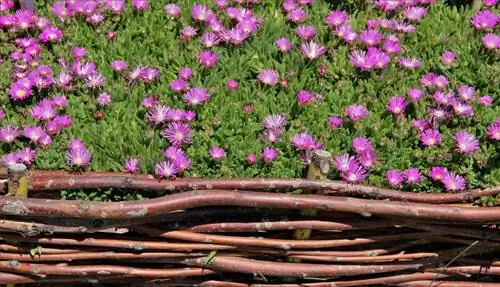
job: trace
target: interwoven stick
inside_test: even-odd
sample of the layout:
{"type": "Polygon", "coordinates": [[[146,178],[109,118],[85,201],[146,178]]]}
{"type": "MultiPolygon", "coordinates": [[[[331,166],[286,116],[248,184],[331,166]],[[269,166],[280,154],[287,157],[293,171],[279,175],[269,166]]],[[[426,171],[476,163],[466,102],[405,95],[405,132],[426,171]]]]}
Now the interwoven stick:
{"type": "Polygon", "coordinates": [[[159,181],[148,175],[140,175],[100,173],[90,173],[61,175],[59,171],[55,177],[51,177],[49,172],[42,172],[43,176],[38,176],[37,171],[31,172],[30,188],[35,191],[52,190],[85,189],[110,188],[151,190],[162,192],[176,190],[197,190],[223,189],[230,190],[234,189],[253,190],[280,189],[296,190],[298,189],[322,191],[328,195],[351,196],[367,196],[371,198],[388,199],[402,201],[428,203],[445,203],[470,202],[477,197],[495,195],[500,193],[500,186],[483,189],[475,189],[457,193],[439,193],[433,194],[405,192],[366,185],[350,184],[340,181],[298,179],[246,178],[224,179],[206,179],[194,178],[180,179],[173,181],[159,181]]]}
{"type": "Polygon", "coordinates": [[[138,268],[125,266],[103,265],[65,265],[57,265],[39,264],[25,263],[13,260],[14,261],[0,261],[0,270],[8,272],[12,272],[37,276],[44,277],[48,275],[81,276],[105,275],[114,276],[118,275],[148,278],[168,278],[194,276],[201,276],[213,274],[215,273],[210,270],[201,268],[186,268],[168,269],[164,268],[160,269],[146,268],[138,268]]]}
{"type": "Polygon", "coordinates": [[[22,262],[38,262],[61,261],[70,261],[72,262],[78,260],[94,260],[111,259],[115,260],[124,259],[145,259],[152,260],[168,258],[176,258],[197,257],[209,255],[206,253],[178,253],[158,252],[136,253],[127,253],[121,252],[108,251],[104,252],[85,252],[61,254],[44,254],[40,256],[32,256],[28,254],[0,253],[0,260],[16,260],[22,262]]]}
{"type": "Polygon", "coordinates": [[[456,222],[481,223],[485,224],[500,222],[500,207],[484,208],[466,208],[443,206],[436,208],[435,204],[413,203],[408,203],[402,208],[400,202],[384,201],[315,195],[285,194],[262,192],[249,192],[222,190],[204,191],[200,190],[173,194],[149,200],[114,202],[88,202],[64,200],[20,199],[5,197],[0,197],[0,214],[11,215],[46,216],[75,217],[94,219],[98,218],[111,219],[123,219],[137,217],[151,217],[182,209],[205,206],[237,206],[300,209],[316,209],[360,214],[366,216],[376,215],[400,218],[412,218],[424,220],[440,220],[444,223],[449,221],[456,222]]]}
{"type": "Polygon", "coordinates": [[[414,281],[397,284],[397,286],[408,287],[473,287],[499,287],[500,285],[499,283],[485,283],[481,282],[453,281],[448,281],[428,280],[422,280],[418,281],[414,281]]]}
{"type": "Polygon", "coordinates": [[[243,258],[224,256],[217,256],[209,261],[209,257],[205,257],[194,259],[185,259],[183,262],[188,265],[201,267],[206,266],[208,261],[210,262],[207,268],[214,271],[225,272],[234,272],[250,274],[258,274],[266,276],[291,277],[305,278],[310,277],[352,276],[366,274],[373,274],[406,270],[416,270],[423,266],[419,264],[372,265],[344,265],[294,263],[266,261],[243,258]]]}
{"type": "MultiPolygon", "coordinates": [[[[31,248],[28,246],[19,246],[8,244],[0,244],[0,251],[4,252],[21,253],[29,253],[31,248]]],[[[44,248],[43,250],[44,254],[58,254],[75,253],[80,252],[80,250],[74,249],[66,249],[48,248],[44,248]]]]}
{"type": "Polygon", "coordinates": [[[377,262],[381,262],[404,261],[414,259],[433,257],[437,257],[439,255],[436,253],[401,253],[399,254],[388,255],[372,256],[361,256],[357,257],[353,256],[351,257],[329,256],[322,256],[300,255],[292,255],[289,257],[295,258],[299,258],[305,260],[311,261],[326,262],[343,262],[360,263],[371,262],[369,263],[377,262]]]}

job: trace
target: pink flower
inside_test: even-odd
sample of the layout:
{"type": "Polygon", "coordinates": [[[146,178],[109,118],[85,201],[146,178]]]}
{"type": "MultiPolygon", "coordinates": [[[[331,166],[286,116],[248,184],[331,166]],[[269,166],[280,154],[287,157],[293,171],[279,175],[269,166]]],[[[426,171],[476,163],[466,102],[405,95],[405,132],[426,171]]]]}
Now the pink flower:
{"type": "MultiPolygon", "coordinates": [[[[487,131],[487,135],[489,139],[493,140],[500,141],[500,119],[497,119],[497,120],[489,125],[488,124],[487,131]]],[[[1,131],[0,134],[1,136],[1,131]]]]}
{"type": "Polygon", "coordinates": [[[454,137],[456,144],[456,149],[454,149],[458,152],[467,154],[471,154],[477,151],[480,147],[479,141],[476,139],[474,135],[464,130],[457,132],[454,136],[454,137]]]}
{"type": "Polygon", "coordinates": [[[265,163],[270,163],[275,160],[278,155],[277,151],[274,148],[270,147],[265,147],[262,152],[262,159],[263,159],[265,163]]]}
{"type": "Polygon", "coordinates": [[[292,47],[292,46],[291,42],[286,38],[281,38],[275,41],[275,45],[276,45],[279,51],[284,53],[290,51],[292,47]]]}
{"type": "Polygon", "coordinates": [[[401,186],[404,181],[404,173],[398,170],[392,169],[391,169],[387,171],[386,178],[389,185],[393,187],[401,187],[401,186]]]}
{"type": "Polygon", "coordinates": [[[425,129],[420,136],[420,140],[422,144],[428,147],[432,147],[435,146],[441,142],[441,135],[439,132],[439,131],[431,129],[425,129]]]}
{"type": "Polygon", "coordinates": [[[362,105],[358,104],[355,104],[348,106],[345,111],[347,118],[348,116],[350,120],[359,120],[365,118],[368,114],[368,110],[362,105]]]}
{"type": "Polygon", "coordinates": [[[276,85],[278,82],[278,76],[276,72],[274,70],[270,69],[265,69],[261,71],[257,77],[258,80],[262,83],[267,85],[272,86],[276,85]]]}
{"type": "Polygon", "coordinates": [[[227,87],[231,92],[235,92],[237,89],[239,85],[239,84],[236,80],[230,79],[229,81],[228,79],[226,86],[227,84],[227,87]]]}
{"type": "Polygon", "coordinates": [[[452,51],[445,51],[441,56],[441,60],[444,65],[449,66],[453,65],[456,62],[457,58],[456,54],[452,51]]]}
{"type": "Polygon", "coordinates": [[[328,125],[329,125],[331,129],[335,129],[339,128],[342,124],[343,123],[343,119],[341,117],[335,116],[332,116],[328,117],[328,125]]]}
{"type": "Polygon", "coordinates": [[[318,58],[323,55],[326,51],[326,48],[323,46],[314,42],[309,42],[307,43],[303,43],[300,45],[300,49],[304,56],[310,60],[313,60],[318,58]]]}
{"type": "Polygon", "coordinates": [[[209,153],[210,157],[215,161],[219,161],[223,159],[225,156],[226,155],[224,149],[220,147],[216,146],[214,146],[210,148],[209,153]]]}
{"type": "Polygon", "coordinates": [[[246,162],[251,165],[256,163],[257,161],[257,156],[253,153],[249,153],[251,154],[248,154],[246,158],[246,162]]]}
{"type": "Polygon", "coordinates": [[[219,58],[216,54],[211,51],[207,50],[203,51],[201,51],[198,55],[199,60],[200,64],[207,68],[210,68],[215,67],[219,58]]]}
{"type": "Polygon", "coordinates": [[[139,160],[136,158],[129,158],[124,164],[124,171],[130,173],[135,173],[139,171],[139,160]]]}
{"type": "Polygon", "coordinates": [[[178,168],[170,161],[163,161],[161,162],[156,164],[155,167],[155,174],[161,179],[175,178],[176,175],[178,171],[178,168]]]}
{"type": "Polygon", "coordinates": [[[449,191],[460,191],[465,189],[466,185],[466,180],[462,177],[461,176],[451,172],[446,172],[442,180],[442,182],[444,185],[446,190],[449,191]]]}
{"type": "Polygon", "coordinates": [[[429,177],[434,180],[439,182],[443,180],[445,176],[448,172],[446,168],[440,167],[432,167],[429,172],[429,177]]]}

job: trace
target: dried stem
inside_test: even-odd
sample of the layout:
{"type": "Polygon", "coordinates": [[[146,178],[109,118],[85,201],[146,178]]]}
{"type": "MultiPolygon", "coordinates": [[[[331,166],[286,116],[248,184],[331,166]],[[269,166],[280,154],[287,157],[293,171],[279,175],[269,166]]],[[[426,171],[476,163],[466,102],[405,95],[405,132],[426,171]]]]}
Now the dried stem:
{"type": "Polygon", "coordinates": [[[159,216],[176,210],[206,206],[237,206],[300,209],[317,209],[330,211],[354,213],[366,216],[376,215],[400,218],[409,218],[423,220],[439,220],[443,222],[450,222],[479,223],[486,224],[500,221],[500,207],[484,208],[476,208],[441,206],[437,208],[434,204],[412,203],[406,203],[403,209],[400,202],[384,201],[315,195],[287,194],[260,192],[252,192],[221,190],[214,190],[208,191],[198,190],[194,191],[179,193],[149,200],[114,202],[87,202],[66,200],[19,199],[0,197],[0,214],[9,215],[75,217],[91,219],[122,219],[159,216]]]}

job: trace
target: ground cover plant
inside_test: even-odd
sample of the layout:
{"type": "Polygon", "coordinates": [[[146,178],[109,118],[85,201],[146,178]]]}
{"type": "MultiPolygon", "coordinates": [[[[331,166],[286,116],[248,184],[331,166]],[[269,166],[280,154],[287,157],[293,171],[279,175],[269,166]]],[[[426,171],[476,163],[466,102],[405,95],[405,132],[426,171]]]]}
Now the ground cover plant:
{"type": "Polygon", "coordinates": [[[325,149],[333,154],[331,178],[416,191],[459,191],[470,188],[498,185],[500,178],[499,140],[500,136],[499,79],[500,69],[499,10],[496,1],[484,1],[480,11],[430,0],[378,1],[361,6],[317,0],[277,1],[173,1],[130,1],[39,1],[36,14],[14,9],[12,0],[0,3],[0,74],[0,137],[3,166],[19,161],[39,169],[150,172],[165,180],[186,176],[207,177],[301,177],[314,149],[325,149]]]}

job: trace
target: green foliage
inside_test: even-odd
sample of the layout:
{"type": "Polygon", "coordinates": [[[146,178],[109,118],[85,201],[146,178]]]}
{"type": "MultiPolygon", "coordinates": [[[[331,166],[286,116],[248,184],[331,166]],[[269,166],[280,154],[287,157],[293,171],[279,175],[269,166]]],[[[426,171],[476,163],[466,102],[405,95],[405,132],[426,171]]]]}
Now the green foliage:
{"type": "MultiPolygon", "coordinates": [[[[302,177],[304,165],[290,144],[290,138],[303,129],[317,138],[327,150],[337,155],[351,151],[351,139],[361,135],[371,139],[382,163],[370,171],[369,184],[385,185],[385,172],[391,168],[404,169],[415,166],[425,173],[431,166],[440,165],[466,176],[470,188],[496,185],[500,183],[499,144],[485,139],[486,126],[500,116],[498,55],[483,51],[480,37],[470,26],[471,11],[462,7],[439,5],[430,7],[428,16],[419,23],[417,32],[406,36],[402,42],[402,55],[415,56],[422,59],[423,67],[415,71],[403,70],[393,61],[386,71],[361,74],[349,64],[349,48],[332,35],[322,22],[330,9],[341,7],[351,10],[352,26],[359,30],[365,27],[367,18],[379,18],[378,12],[359,9],[358,1],[318,1],[306,10],[309,17],[306,23],[318,28],[318,40],[328,48],[327,55],[314,62],[307,62],[298,49],[284,55],[277,52],[273,42],[280,37],[289,37],[295,45],[299,42],[294,32],[295,26],[289,23],[275,1],[265,1],[254,9],[254,13],[265,20],[258,32],[243,45],[214,48],[220,59],[215,69],[206,70],[199,64],[196,55],[202,48],[196,39],[184,44],[178,40],[179,32],[185,24],[194,25],[190,17],[190,8],[194,0],[178,1],[185,15],[180,20],[168,18],[163,9],[164,1],[150,1],[152,7],[143,13],[135,13],[129,7],[123,15],[110,17],[100,26],[93,26],[80,19],[73,19],[63,24],[55,20],[64,30],[63,42],[42,48],[43,63],[55,63],[58,58],[70,59],[69,52],[74,45],[86,47],[89,58],[107,78],[104,90],[112,95],[113,101],[104,111],[104,119],[96,120],[93,113],[97,110],[95,93],[84,88],[68,94],[69,102],[68,112],[73,118],[73,125],[55,139],[50,149],[38,151],[36,167],[43,169],[66,169],[64,156],[69,138],[78,137],[87,142],[94,156],[88,170],[101,171],[119,171],[127,158],[137,156],[141,161],[142,172],[151,172],[155,163],[162,159],[162,150],[169,146],[161,137],[161,132],[145,121],[145,113],[140,107],[141,98],[158,93],[163,104],[173,107],[186,108],[180,96],[171,91],[168,84],[175,79],[179,68],[189,66],[195,71],[190,86],[205,86],[213,96],[208,103],[196,109],[199,118],[191,124],[195,132],[192,144],[187,147],[187,153],[194,163],[185,176],[213,177],[302,177]],[[406,121],[396,121],[384,108],[391,96],[405,95],[408,89],[419,85],[419,76],[430,71],[447,76],[454,88],[463,83],[474,86],[480,95],[491,95],[495,101],[493,107],[475,106],[475,116],[470,119],[458,119],[440,129],[444,139],[439,147],[428,149],[421,147],[410,124],[411,119],[424,116],[429,96],[420,103],[410,105],[406,121]],[[262,119],[270,113],[284,113],[288,120],[287,131],[275,146],[279,152],[277,160],[271,164],[260,163],[250,166],[245,163],[245,156],[251,152],[260,154],[265,144],[258,136],[262,119]],[[132,65],[139,64],[153,66],[161,70],[161,79],[151,84],[128,85],[127,81],[112,71],[109,64],[116,59],[123,59],[132,65]],[[360,103],[369,108],[369,116],[357,124],[331,130],[326,122],[329,115],[342,115],[346,105],[360,103]],[[453,152],[452,134],[461,128],[472,132],[481,140],[481,150],[472,156],[461,156],[453,152]],[[258,83],[256,76],[262,68],[274,68],[288,82],[287,86],[265,87],[258,83]],[[324,95],[324,100],[299,109],[294,96],[302,88],[324,95]],[[441,65],[440,56],[444,50],[454,50],[458,56],[458,66],[450,69],[441,65]],[[207,151],[213,144],[226,148],[227,158],[217,163],[210,160],[207,151]],[[241,84],[236,92],[230,93],[225,85],[228,79],[236,79],[241,84]],[[325,77],[318,77],[318,67],[325,64],[329,70],[325,77]],[[115,41],[107,40],[105,33],[114,30],[119,34],[115,41]],[[246,115],[242,109],[245,104],[254,105],[254,112],[246,115]]],[[[10,105],[7,94],[10,81],[5,77],[0,77],[0,105],[8,113],[2,124],[8,122],[18,124],[34,123],[26,107],[10,105]]],[[[63,193],[66,197],[102,200],[125,198],[141,198],[138,194],[124,195],[101,191],[93,193],[63,193]]],[[[13,48],[5,32],[0,31],[0,54],[6,56],[13,48]]],[[[441,188],[425,180],[411,190],[435,192],[441,188]]],[[[10,64],[8,60],[0,68],[1,75],[8,75],[10,64]]],[[[45,7],[42,12],[53,18],[45,7]]],[[[48,95],[61,93],[54,89],[48,95]]],[[[333,171],[330,178],[339,178],[333,171]]]]}

